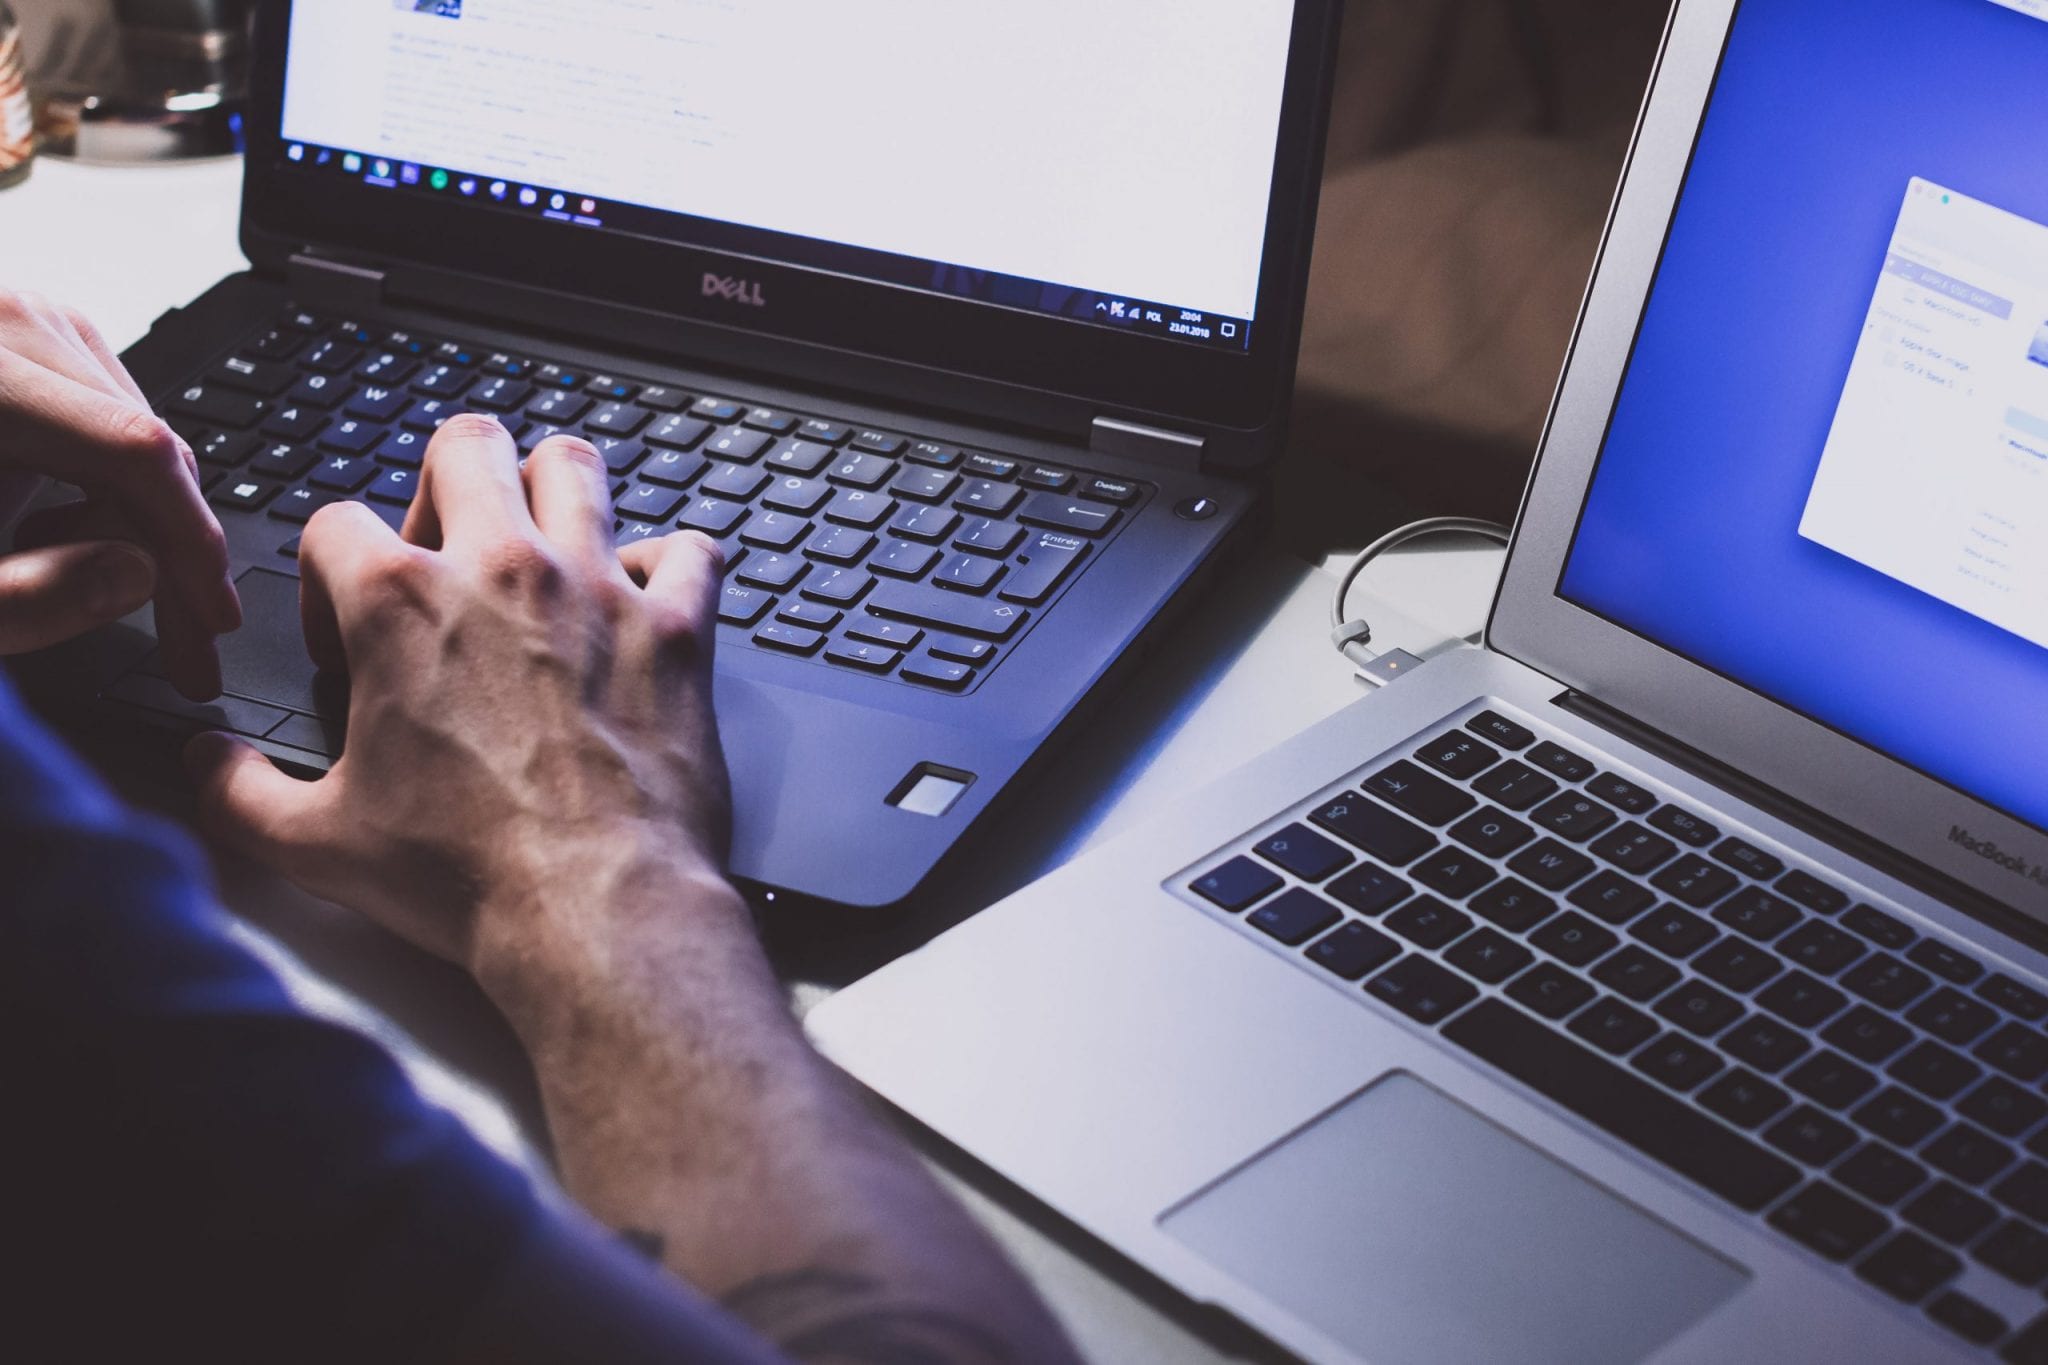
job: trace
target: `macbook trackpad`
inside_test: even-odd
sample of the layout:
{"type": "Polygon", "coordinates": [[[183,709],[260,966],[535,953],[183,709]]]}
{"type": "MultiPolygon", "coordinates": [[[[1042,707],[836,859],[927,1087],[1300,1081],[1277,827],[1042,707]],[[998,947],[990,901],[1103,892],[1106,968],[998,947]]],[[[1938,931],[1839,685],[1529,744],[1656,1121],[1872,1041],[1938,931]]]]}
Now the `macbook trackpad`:
{"type": "Polygon", "coordinates": [[[1412,1076],[1395,1072],[1371,1086],[1162,1217],[1163,1231],[1369,1360],[1425,1365],[1496,1361],[1584,1364],[1639,1362],[1746,1284],[1745,1271],[1637,1209],[1412,1076]]]}

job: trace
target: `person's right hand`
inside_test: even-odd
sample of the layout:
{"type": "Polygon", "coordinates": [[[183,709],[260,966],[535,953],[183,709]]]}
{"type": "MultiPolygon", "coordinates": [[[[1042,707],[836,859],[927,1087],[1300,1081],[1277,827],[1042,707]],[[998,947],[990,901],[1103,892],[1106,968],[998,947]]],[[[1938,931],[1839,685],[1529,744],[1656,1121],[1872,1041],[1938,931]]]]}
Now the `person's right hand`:
{"type": "Polygon", "coordinates": [[[125,615],[155,597],[160,648],[168,676],[184,694],[203,701],[221,690],[215,637],[239,627],[241,615],[222,532],[198,488],[196,460],[187,445],[151,411],[139,388],[88,319],[33,295],[0,289],[0,526],[13,519],[49,480],[79,488],[86,500],[30,516],[18,529],[15,553],[0,558],[0,657],[45,648],[125,615]]]}
{"type": "Polygon", "coordinates": [[[529,980],[617,975],[600,957],[631,952],[636,935],[614,918],[657,888],[666,904],[738,904],[722,874],[730,821],[726,773],[712,716],[711,663],[721,559],[715,544],[689,531],[615,551],[607,471],[589,443],[558,436],[540,444],[522,471],[513,439],[496,419],[464,414],[445,423],[426,451],[421,487],[402,539],[364,506],[345,502],[321,510],[307,526],[299,548],[305,625],[313,660],[351,678],[345,751],[328,775],[310,784],[285,775],[249,745],[218,735],[199,737],[187,754],[200,784],[202,819],[216,836],[325,898],[355,907],[413,942],[469,968],[504,1008],[529,980]]]}

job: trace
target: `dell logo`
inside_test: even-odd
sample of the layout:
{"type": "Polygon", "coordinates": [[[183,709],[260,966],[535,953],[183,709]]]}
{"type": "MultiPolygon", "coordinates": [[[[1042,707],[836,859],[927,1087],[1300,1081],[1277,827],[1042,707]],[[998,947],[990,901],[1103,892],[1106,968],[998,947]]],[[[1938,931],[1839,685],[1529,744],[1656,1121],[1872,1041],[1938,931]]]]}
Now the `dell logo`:
{"type": "Polygon", "coordinates": [[[767,306],[761,287],[757,282],[705,272],[701,286],[705,298],[717,297],[732,302],[758,308],[767,306]]]}

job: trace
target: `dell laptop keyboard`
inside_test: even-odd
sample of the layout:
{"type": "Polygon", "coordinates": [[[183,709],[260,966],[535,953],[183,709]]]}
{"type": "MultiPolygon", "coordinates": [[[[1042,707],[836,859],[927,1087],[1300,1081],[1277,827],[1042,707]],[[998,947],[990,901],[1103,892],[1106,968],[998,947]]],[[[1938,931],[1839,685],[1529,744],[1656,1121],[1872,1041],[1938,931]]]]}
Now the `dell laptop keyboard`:
{"type": "Polygon", "coordinates": [[[397,528],[412,499],[431,432],[464,410],[497,414],[527,452],[553,434],[577,435],[595,444],[612,475],[619,544],[692,528],[720,541],[729,563],[718,616],[730,641],[943,692],[967,692],[998,663],[1153,493],[1149,485],[837,421],[464,344],[294,311],[255,333],[166,404],[168,418],[198,454],[208,499],[225,516],[264,517],[276,525],[279,556],[296,556],[299,529],[320,508],[342,499],[364,502],[397,528]]]}
{"type": "MultiPolygon", "coordinates": [[[[1315,973],[1405,1016],[1740,1209],[1972,1340],[1989,1345],[2009,1331],[1997,1313],[1954,1287],[1968,1260],[2030,1290],[2048,1282],[2048,1050],[2048,996],[1858,898],[1790,853],[1724,834],[1708,817],[1495,711],[1482,711],[1284,818],[1175,880],[1175,891],[1231,919],[1315,973]]],[[[2048,1343],[2048,1316],[2020,1332],[2048,1343]]]]}

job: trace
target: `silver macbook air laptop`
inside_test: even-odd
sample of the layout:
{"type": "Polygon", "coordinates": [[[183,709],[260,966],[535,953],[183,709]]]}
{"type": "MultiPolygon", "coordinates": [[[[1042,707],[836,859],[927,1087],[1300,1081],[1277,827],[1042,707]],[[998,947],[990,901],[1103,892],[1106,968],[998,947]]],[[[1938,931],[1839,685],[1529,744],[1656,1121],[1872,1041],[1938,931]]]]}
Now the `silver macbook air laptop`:
{"type": "Polygon", "coordinates": [[[1443,656],[1278,749],[1145,831],[1106,846],[822,1005],[809,1023],[825,1049],[885,1098],[1165,1280],[1309,1359],[1382,1362],[2048,1361],[2048,954],[2048,354],[2048,176],[2042,175],[2048,6],[2039,0],[1680,0],[1482,649],[1443,656]]]}

